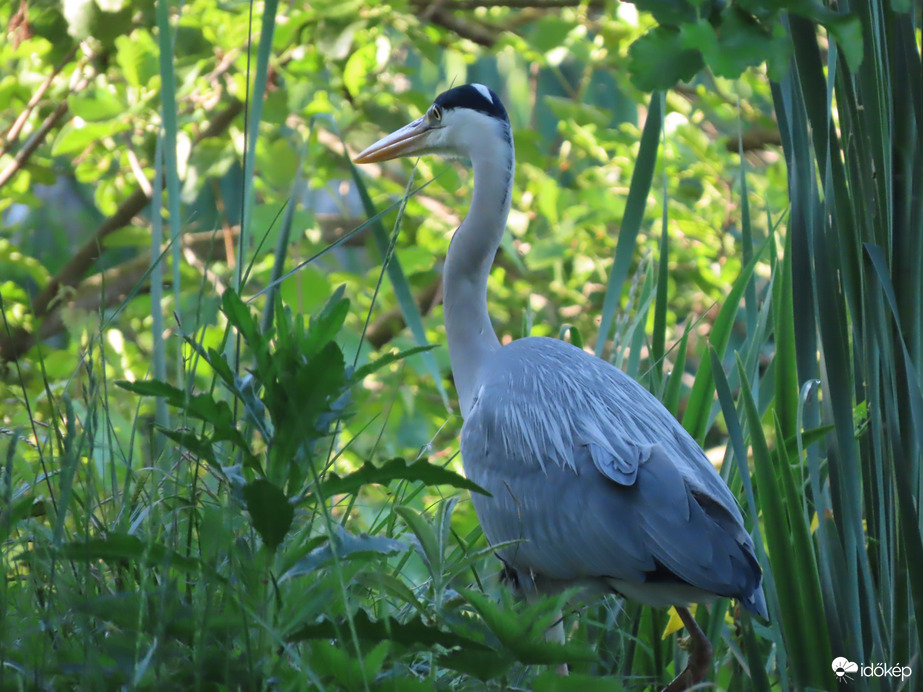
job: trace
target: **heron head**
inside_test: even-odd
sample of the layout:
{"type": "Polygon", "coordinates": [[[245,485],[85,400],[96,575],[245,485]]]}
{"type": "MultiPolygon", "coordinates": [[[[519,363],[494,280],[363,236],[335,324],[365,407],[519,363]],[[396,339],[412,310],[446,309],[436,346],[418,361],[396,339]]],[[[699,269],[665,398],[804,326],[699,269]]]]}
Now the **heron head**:
{"type": "Polygon", "coordinates": [[[354,161],[361,164],[386,161],[400,157],[409,157],[432,153],[450,157],[461,157],[474,158],[479,154],[495,153],[499,145],[511,146],[510,124],[506,111],[498,96],[490,89],[480,84],[469,84],[450,89],[439,95],[423,116],[374,143],[355,157],[354,161]]]}

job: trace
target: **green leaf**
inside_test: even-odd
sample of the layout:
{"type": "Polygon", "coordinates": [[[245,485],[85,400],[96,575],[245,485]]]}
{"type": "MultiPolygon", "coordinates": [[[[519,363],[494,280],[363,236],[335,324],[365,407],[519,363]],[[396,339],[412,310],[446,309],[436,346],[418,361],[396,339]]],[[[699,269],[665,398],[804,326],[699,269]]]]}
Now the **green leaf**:
{"type": "Polygon", "coordinates": [[[210,394],[203,393],[191,395],[165,382],[153,380],[135,382],[117,381],[116,385],[123,389],[146,396],[163,397],[168,404],[184,411],[190,416],[210,423],[215,430],[211,442],[230,441],[244,452],[249,462],[253,462],[254,458],[247,442],[236,427],[233,414],[227,402],[215,400],[210,394]]]}
{"type": "Polygon", "coordinates": [[[651,95],[648,114],[642,134],[638,158],[633,172],[624,214],[618,236],[615,258],[605,294],[598,339],[596,345],[596,356],[601,357],[610,334],[615,314],[620,302],[624,282],[627,276],[633,255],[637,237],[643,220],[647,199],[651,186],[659,148],[659,142],[663,119],[663,94],[655,93],[651,95]]]}
{"type": "Polygon", "coordinates": [[[400,516],[418,539],[420,555],[423,559],[432,577],[436,580],[442,573],[442,553],[439,548],[440,542],[429,521],[422,515],[412,508],[402,505],[394,506],[394,512],[400,516]]]}
{"type": "MultiPolygon", "coordinates": [[[[710,333],[709,338],[718,356],[719,360],[723,358],[737,314],[740,301],[752,274],[766,249],[771,244],[768,237],[759,248],[755,250],[753,256],[737,277],[720,309],[710,333]]],[[[684,427],[696,441],[702,444],[706,433],[715,391],[711,359],[703,359],[697,373],[682,422],[684,427]]]]}
{"type": "Polygon", "coordinates": [[[62,128],[55,139],[52,149],[52,154],[56,156],[63,156],[82,153],[86,149],[95,144],[100,140],[129,129],[129,123],[124,120],[114,122],[77,124],[73,120],[62,128]]]}
{"type": "MultiPolygon", "coordinates": [[[[366,612],[360,609],[354,614],[352,619],[358,639],[376,641],[389,640],[406,647],[430,649],[435,645],[448,649],[459,647],[466,649],[489,652],[490,648],[483,643],[466,636],[452,632],[447,632],[426,624],[418,617],[403,622],[387,617],[377,620],[371,620],[366,612]]],[[[349,627],[346,621],[334,621],[328,618],[318,622],[302,626],[284,637],[287,642],[295,642],[322,639],[339,639],[348,635],[349,627]]]]}
{"type": "Polygon", "coordinates": [[[526,607],[520,612],[505,610],[481,593],[462,589],[462,594],[482,617],[487,625],[509,652],[520,662],[529,665],[550,665],[596,660],[597,654],[577,644],[562,644],[546,640],[546,632],[559,617],[566,595],[541,600],[526,607]]]}
{"type": "Polygon", "coordinates": [[[756,490],[760,499],[768,554],[778,592],[785,595],[779,599],[783,617],[782,627],[798,678],[818,686],[823,683],[815,652],[820,647],[823,661],[830,659],[829,646],[813,554],[810,549],[805,553],[800,552],[805,527],[800,515],[800,505],[792,506],[790,461],[786,459],[776,460],[770,452],[762,427],[762,423],[748,383],[743,365],[738,358],[737,368],[741,386],[740,394],[749,430],[756,490]],[[800,623],[803,616],[809,616],[807,627],[800,623]]]}
{"type": "Polygon", "coordinates": [[[68,104],[70,111],[76,116],[88,122],[108,121],[118,117],[124,117],[127,105],[113,93],[111,89],[97,88],[69,97],[68,104]]]}
{"type": "Polygon", "coordinates": [[[158,428],[163,435],[174,441],[194,454],[201,459],[203,459],[214,466],[218,465],[211,442],[208,438],[201,437],[189,430],[171,430],[162,428],[158,428]]]}
{"type": "Polygon", "coordinates": [[[398,540],[382,536],[370,536],[365,534],[355,535],[347,533],[341,526],[337,525],[336,532],[332,541],[311,551],[306,557],[299,560],[282,578],[287,579],[308,574],[336,558],[341,559],[357,556],[372,557],[392,554],[408,550],[409,546],[398,540]]]}
{"type": "Polygon", "coordinates": [[[701,53],[707,65],[716,75],[732,79],[739,77],[747,67],[757,66],[767,61],[777,64],[785,62],[790,51],[790,42],[784,34],[776,35],[753,17],[733,6],[728,6],[721,14],[720,23],[716,26],[704,19],[683,25],[680,30],[683,46],[701,53]]]}
{"type": "Polygon", "coordinates": [[[353,376],[355,380],[360,380],[366,376],[373,373],[390,364],[416,354],[432,350],[439,346],[435,344],[414,347],[413,348],[398,352],[390,353],[380,357],[374,361],[357,368],[353,376]]]}
{"type": "Polygon", "coordinates": [[[490,650],[474,650],[470,648],[457,648],[438,657],[439,665],[468,675],[485,682],[495,680],[506,673],[515,661],[507,652],[497,652],[490,650]]]}
{"type": "MultiPolygon", "coordinates": [[[[68,560],[83,561],[109,561],[132,560],[148,566],[157,567],[163,566],[187,572],[197,572],[207,568],[200,561],[186,557],[177,552],[158,543],[142,541],[138,536],[113,532],[102,538],[91,539],[86,541],[64,543],[60,549],[61,555],[68,560]]],[[[25,560],[36,551],[27,551],[18,557],[25,560]]],[[[213,578],[219,576],[212,573],[213,578]]]]}
{"type": "Polygon", "coordinates": [[[273,551],[283,541],[293,522],[294,514],[294,509],[283,491],[276,485],[265,479],[258,479],[243,486],[243,493],[254,527],[262,538],[264,543],[273,551]]]}
{"type": "Polygon", "coordinates": [[[421,482],[429,486],[446,485],[490,496],[488,492],[476,484],[460,475],[441,466],[434,465],[422,460],[409,464],[402,458],[393,458],[378,467],[367,461],[359,470],[342,477],[334,473],[329,474],[322,483],[320,489],[325,498],[340,494],[357,492],[364,484],[378,484],[385,485],[395,480],[404,480],[412,482],[421,482]]]}
{"type": "Polygon", "coordinates": [[[570,673],[567,677],[552,671],[546,671],[538,676],[533,682],[532,689],[536,692],[621,692],[624,688],[618,679],[570,673]]]}
{"type": "Polygon", "coordinates": [[[639,89],[649,92],[671,88],[679,81],[689,81],[705,66],[702,56],[698,51],[687,49],[677,29],[662,26],[653,29],[635,41],[629,48],[629,61],[628,65],[632,83],[639,89]]]}
{"type": "Polygon", "coordinates": [[[318,351],[334,340],[342,328],[349,311],[350,303],[348,299],[344,298],[345,285],[341,284],[333,293],[324,307],[317,315],[312,317],[310,324],[309,338],[304,347],[309,354],[318,351]]]}
{"type": "Polygon", "coordinates": [[[833,37],[844,56],[851,71],[857,72],[862,64],[864,55],[863,31],[862,23],[856,15],[845,15],[834,12],[817,5],[815,11],[811,13],[813,19],[821,23],[833,37]]]}
{"type": "Polygon", "coordinates": [[[348,59],[343,71],[343,82],[350,94],[356,95],[361,94],[371,74],[377,68],[377,61],[376,56],[378,48],[375,42],[368,42],[356,50],[348,59]]]}
{"type": "Polygon", "coordinates": [[[229,323],[237,329],[250,347],[255,349],[263,341],[256,320],[246,305],[232,288],[228,288],[222,295],[222,311],[227,318],[229,323]]]}
{"type": "Polygon", "coordinates": [[[410,605],[421,614],[427,615],[428,611],[405,581],[389,573],[379,571],[375,572],[363,571],[355,575],[355,581],[368,589],[378,589],[403,602],[410,605]]]}
{"type": "MultiPolygon", "coordinates": [[[[635,4],[638,10],[650,13],[660,25],[675,25],[686,24],[696,21],[697,11],[693,4],[684,0],[635,0],[635,4]]],[[[697,0],[695,4],[699,5],[702,0],[697,0]]]]}
{"type": "Polygon", "coordinates": [[[148,31],[138,28],[129,36],[120,36],[115,39],[116,51],[116,60],[122,69],[125,79],[134,88],[149,87],[153,78],[159,74],[159,48],[148,31]]]}
{"type": "Polygon", "coordinates": [[[314,640],[310,649],[310,664],[312,671],[324,678],[332,678],[338,688],[350,692],[359,692],[364,689],[368,689],[368,680],[360,663],[356,658],[354,652],[333,642],[320,640],[314,640]]]}

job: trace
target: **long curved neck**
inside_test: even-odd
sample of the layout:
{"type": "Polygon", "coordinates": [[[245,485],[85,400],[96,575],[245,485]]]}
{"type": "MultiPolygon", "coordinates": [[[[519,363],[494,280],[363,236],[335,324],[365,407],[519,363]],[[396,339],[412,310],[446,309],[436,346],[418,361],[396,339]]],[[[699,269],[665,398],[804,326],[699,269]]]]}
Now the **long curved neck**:
{"type": "Polygon", "coordinates": [[[467,417],[477,385],[480,368],[489,355],[500,348],[500,343],[493,329],[487,307],[487,284],[489,272],[504,232],[510,208],[514,166],[513,144],[505,144],[499,153],[496,149],[472,157],[474,173],[474,190],[469,213],[459,227],[451,243],[446,259],[443,282],[445,324],[452,369],[463,417],[467,417]]]}

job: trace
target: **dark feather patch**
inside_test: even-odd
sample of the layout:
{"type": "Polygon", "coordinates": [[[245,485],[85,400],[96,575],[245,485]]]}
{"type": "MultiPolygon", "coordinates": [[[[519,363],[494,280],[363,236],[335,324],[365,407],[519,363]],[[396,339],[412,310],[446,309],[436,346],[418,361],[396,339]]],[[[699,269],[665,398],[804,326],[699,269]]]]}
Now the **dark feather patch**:
{"type": "Polygon", "coordinates": [[[469,84],[450,89],[437,96],[434,103],[444,110],[448,110],[464,108],[477,111],[498,119],[504,122],[508,122],[508,116],[504,107],[496,93],[489,89],[482,87],[491,95],[489,100],[478,87],[469,84]]]}

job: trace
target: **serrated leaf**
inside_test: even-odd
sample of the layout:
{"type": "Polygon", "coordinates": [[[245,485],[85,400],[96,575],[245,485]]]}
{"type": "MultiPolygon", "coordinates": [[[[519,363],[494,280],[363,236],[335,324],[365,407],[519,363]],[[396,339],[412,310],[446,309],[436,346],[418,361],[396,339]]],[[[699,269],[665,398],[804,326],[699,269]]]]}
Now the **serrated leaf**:
{"type": "Polygon", "coordinates": [[[258,479],[242,487],[248,512],[250,513],[253,525],[267,546],[273,551],[283,541],[293,522],[294,514],[294,509],[282,489],[265,479],[258,479]]]}
{"type": "Polygon", "coordinates": [[[499,678],[513,665],[514,659],[504,652],[473,650],[466,648],[460,648],[439,656],[437,660],[439,665],[465,674],[486,682],[499,678]]]}
{"type": "Polygon", "coordinates": [[[247,442],[236,427],[234,416],[227,402],[215,400],[210,394],[204,393],[189,395],[184,391],[164,382],[156,380],[144,380],[135,382],[117,381],[116,385],[129,391],[146,396],[163,397],[168,404],[184,411],[190,416],[210,423],[214,427],[213,442],[228,441],[232,443],[245,453],[248,463],[252,464],[255,460],[247,442]]]}
{"type": "MultiPolygon", "coordinates": [[[[379,620],[371,620],[365,611],[359,609],[352,618],[357,636],[362,640],[389,640],[406,647],[418,647],[429,649],[435,645],[448,649],[459,647],[463,649],[491,652],[491,648],[481,642],[457,633],[444,631],[426,624],[419,617],[402,622],[386,617],[379,620]]],[[[287,642],[295,642],[322,639],[334,639],[349,635],[349,626],[345,620],[335,621],[325,619],[320,622],[303,625],[285,637],[287,642]]]]}
{"type": "Polygon", "coordinates": [[[174,405],[182,404],[185,399],[185,393],[172,385],[158,380],[143,380],[134,382],[124,381],[116,381],[116,385],[128,391],[147,396],[163,397],[170,403],[174,405]]]}
{"type": "Polygon", "coordinates": [[[490,496],[488,492],[476,484],[455,472],[422,460],[409,465],[403,458],[392,458],[380,466],[367,462],[357,471],[342,477],[334,473],[329,474],[320,486],[324,497],[348,493],[356,493],[363,485],[372,484],[385,485],[395,480],[404,480],[414,482],[421,482],[427,485],[446,485],[490,496]]]}
{"type": "Polygon", "coordinates": [[[777,62],[784,60],[790,45],[790,40],[783,33],[776,37],[769,28],[763,26],[756,19],[730,5],[721,15],[720,23],[716,26],[703,18],[697,22],[683,25],[680,30],[683,46],[701,53],[707,65],[716,75],[731,79],[739,77],[747,67],[757,66],[768,60],[777,62]]]}

